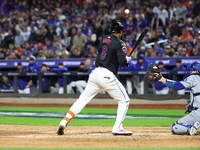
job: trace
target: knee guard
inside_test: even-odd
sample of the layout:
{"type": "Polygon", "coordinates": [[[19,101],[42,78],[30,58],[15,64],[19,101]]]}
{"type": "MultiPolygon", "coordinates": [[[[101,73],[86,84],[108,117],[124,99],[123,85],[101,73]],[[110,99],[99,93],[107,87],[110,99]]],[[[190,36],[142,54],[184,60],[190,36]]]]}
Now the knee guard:
{"type": "Polygon", "coordinates": [[[175,122],[171,124],[170,128],[172,133],[175,134],[180,134],[178,135],[184,134],[188,134],[190,129],[192,125],[186,125],[176,122],[175,122]]]}

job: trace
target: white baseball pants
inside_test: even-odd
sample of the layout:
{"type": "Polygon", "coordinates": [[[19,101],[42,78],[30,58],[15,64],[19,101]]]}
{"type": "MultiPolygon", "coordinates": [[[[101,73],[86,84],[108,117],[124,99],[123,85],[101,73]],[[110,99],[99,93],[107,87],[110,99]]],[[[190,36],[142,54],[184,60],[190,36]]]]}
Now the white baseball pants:
{"type": "Polygon", "coordinates": [[[77,100],[72,106],[68,112],[73,112],[71,113],[67,113],[65,118],[67,119],[65,120],[70,120],[84,108],[86,104],[90,102],[93,97],[97,95],[100,91],[105,90],[114,100],[118,102],[118,107],[116,121],[114,127],[114,128],[119,129],[123,127],[122,124],[128,109],[130,100],[126,91],[124,87],[112,72],[107,69],[102,67],[97,67],[99,68],[94,69],[90,75],[86,87],[83,92],[77,100]]]}

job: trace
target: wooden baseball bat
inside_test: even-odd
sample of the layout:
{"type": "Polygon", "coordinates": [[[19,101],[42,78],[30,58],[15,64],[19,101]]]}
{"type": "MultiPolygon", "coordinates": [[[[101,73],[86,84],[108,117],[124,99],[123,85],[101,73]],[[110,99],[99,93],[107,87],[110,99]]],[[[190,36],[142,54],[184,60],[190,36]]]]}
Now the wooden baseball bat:
{"type": "Polygon", "coordinates": [[[133,52],[134,52],[136,48],[141,42],[149,30],[151,28],[148,26],[147,25],[141,33],[140,37],[139,38],[134,45],[132,49],[132,50],[129,55],[131,56],[133,52]]]}

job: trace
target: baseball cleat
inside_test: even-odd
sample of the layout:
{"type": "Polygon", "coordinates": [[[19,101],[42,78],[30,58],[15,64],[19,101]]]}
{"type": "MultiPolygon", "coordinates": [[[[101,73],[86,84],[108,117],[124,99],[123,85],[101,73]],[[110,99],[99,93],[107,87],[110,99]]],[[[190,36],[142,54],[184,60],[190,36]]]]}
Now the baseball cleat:
{"type": "Polygon", "coordinates": [[[58,126],[57,134],[59,135],[63,135],[64,134],[64,130],[67,125],[67,121],[66,120],[62,120],[60,123],[59,128],[58,126]]]}
{"type": "Polygon", "coordinates": [[[133,132],[131,131],[129,131],[122,129],[118,130],[112,130],[112,134],[115,135],[132,135],[133,132]]]}
{"type": "Polygon", "coordinates": [[[59,135],[63,135],[64,133],[64,131],[65,127],[60,125],[57,131],[58,136],[59,135]]]}
{"type": "Polygon", "coordinates": [[[195,122],[195,124],[191,127],[189,131],[189,135],[195,135],[197,131],[198,128],[200,128],[200,122],[195,122]]]}

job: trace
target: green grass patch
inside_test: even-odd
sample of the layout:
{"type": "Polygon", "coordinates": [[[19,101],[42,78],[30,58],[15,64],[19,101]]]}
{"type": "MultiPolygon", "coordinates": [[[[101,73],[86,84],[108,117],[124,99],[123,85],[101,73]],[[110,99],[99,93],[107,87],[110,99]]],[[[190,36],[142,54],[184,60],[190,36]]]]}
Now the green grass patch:
{"type": "MultiPolygon", "coordinates": [[[[53,126],[57,126],[61,120],[63,118],[39,118],[21,117],[14,117],[0,116],[0,124],[10,124],[29,125],[40,125],[53,126]]],[[[123,123],[125,127],[126,126],[168,126],[170,125],[178,119],[174,118],[152,118],[150,119],[125,119],[123,123]]],[[[113,126],[115,122],[115,119],[78,119],[74,118],[70,123],[71,126],[109,126],[113,126]]]]}
{"type": "MultiPolygon", "coordinates": [[[[157,115],[176,115],[183,116],[185,115],[184,110],[170,109],[129,109],[127,113],[128,114],[140,114],[157,115]]],[[[35,111],[52,112],[66,112],[70,109],[67,107],[18,107],[2,106],[4,107],[0,107],[0,110],[5,110],[22,111],[35,111]]],[[[108,114],[113,113],[111,114],[116,114],[117,110],[117,108],[85,108],[80,112],[83,113],[103,113],[108,114]]]]}
{"type": "MultiPolygon", "coordinates": [[[[43,118],[23,117],[1,116],[0,117],[0,124],[9,124],[30,125],[40,125],[53,126],[57,126],[62,118],[43,118]]],[[[124,122],[123,121],[124,126],[169,126],[179,118],[136,118],[134,119],[125,119],[124,122]]],[[[156,109],[129,109],[127,113],[128,114],[149,115],[176,116],[184,116],[184,110],[180,110],[156,109]]],[[[70,123],[70,125],[75,126],[113,126],[115,122],[115,119],[78,119],[75,117],[70,123]]],[[[11,107],[8,106],[4,107],[0,107],[0,111],[26,111],[45,112],[61,112],[65,113],[69,108],[61,107],[11,107]]],[[[94,113],[115,114],[116,114],[117,109],[115,108],[85,108],[80,112],[83,113],[94,113]]]]}

